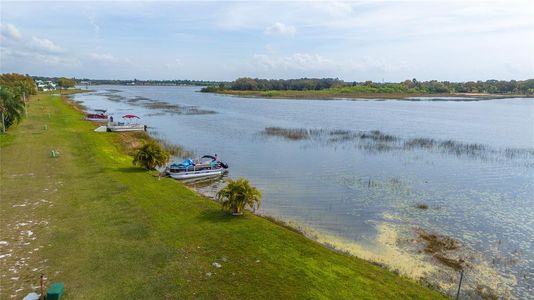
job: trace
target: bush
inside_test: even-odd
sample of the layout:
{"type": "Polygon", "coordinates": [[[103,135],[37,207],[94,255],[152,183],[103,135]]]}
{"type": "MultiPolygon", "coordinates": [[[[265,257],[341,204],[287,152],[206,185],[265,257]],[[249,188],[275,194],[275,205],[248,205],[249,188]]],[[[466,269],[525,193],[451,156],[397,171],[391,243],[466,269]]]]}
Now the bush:
{"type": "Polygon", "coordinates": [[[240,178],[234,181],[230,179],[228,185],[221,190],[217,194],[217,199],[222,202],[223,209],[230,210],[235,215],[239,215],[243,214],[244,209],[247,205],[254,210],[260,207],[261,201],[261,192],[254,187],[250,185],[249,181],[243,178],[240,178]]]}
{"type": "Polygon", "coordinates": [[[148,170],[153,170],[157,167],[163,166],[168,162],[170,157],[169,153],[162,148],[158,142],[150,141],[138,148],[134,156],[133,164],[143,167],[148,170]]]}

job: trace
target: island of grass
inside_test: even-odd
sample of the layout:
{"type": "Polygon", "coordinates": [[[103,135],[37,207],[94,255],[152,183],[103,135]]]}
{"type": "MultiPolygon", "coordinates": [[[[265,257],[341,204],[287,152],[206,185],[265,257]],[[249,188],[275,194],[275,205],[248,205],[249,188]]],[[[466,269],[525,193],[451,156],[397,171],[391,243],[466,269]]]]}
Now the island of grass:
{"type": "Polygon", "coordinates": [[[6,135],[0,135],[1,167],[1,211],[2,252],[11,254],[3,257],[0,284],[3,297],[22,297],[38,285],[41,272],[48,277],[48,283],[64,281],[66,292],[64,299],[346,299],[444,299],[443,294],[357,258],[330,250],[293,231],[250,213],[236,218],[222,211],[218,203],[200,196],[172,179],[159,179],[146,171],[132,166],[132,159],[117,141],[120,134],[94,133],[95,124],[82,120],[82,115],[58,96],[39,94],[31,98],[27,117],[18,125],[13,126],[6,135]]]}
{"type": "Polygon", "coordinates": [[[413,100],[421,97],[444,100],[461,100],[466,101],[505,98],[530,97],[534,94],[534,79],[519,81],[501,81],[493,80],[473,82],[441,82],[436,80],[420,82],[415,79],[397,83],[378,83],[369,81],[363,82],[346,82],[338,79],[326,78],[318,79],[310,78],[280,80],[274,80],[246,78],[239,78],[228,84],[221,84],[204,87],[201,91],[235,96],[283,99],[319,99],[323,100],[334,99],[386,99],[413,100]]]}

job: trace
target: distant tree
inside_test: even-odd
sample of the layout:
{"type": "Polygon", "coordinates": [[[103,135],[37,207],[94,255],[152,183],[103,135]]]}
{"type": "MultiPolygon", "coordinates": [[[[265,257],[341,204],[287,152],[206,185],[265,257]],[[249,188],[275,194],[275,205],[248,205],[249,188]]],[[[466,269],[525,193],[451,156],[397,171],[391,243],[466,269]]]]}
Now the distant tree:
{"type": "Polygon", "coordinates": [[[223,209],[229,210],[235,215],[242,215],[245,207],[248,206],[255,210],[260,207],[261,203],[261,192],[254,187],[250,185],[249,181],[243,178],[240,178],[236,180],[229,180],[228,184],[221,190],[217,194],[217,198],[222,204],[223,209]]]}
{"type": "Polygon", "coordinates": [[[0,86],[5,87],[9,87],[13,91],[17,90],[17,93],[20,93],[20,95],[27,95],[25,96],[36,94],[37,90],[34,80],[31,77],[20,74],[13,73],[9,74],[0,74],[0,86]]]}
{"type": "Polygon", "coordinates": [[[69,79],[62,77],[57,80],[57,83],[61,90],[62,89],[67,89],[75,86],[75,81],[71,79],[69,79]]]}
{"type": "Polygon", "coordinates": [[[24,109],[24,103],[19,96],[13,93],[10,88],[4,87],[0,87],[0,111],[2,124],[2,132],[5,133],[7,128],[15,122],[19,122],[22,118],[23,113],[24,109]]]}
{"type": "Polygon", "coordinates": [[[534,93],[534,79],[529,79],[521,82],[520,81],[519,88],[521,92],[526,94],[530,94],[534,93]]]}
{"type": "Polygon", "coordinates": [[[158,167],[164,166],[168,162],[170,157],[169,153],[162,148],[158,142],[151,141],[138,148],[134,156],[133,164],[143,167],[148,170],[152,170],[158,167]]]}

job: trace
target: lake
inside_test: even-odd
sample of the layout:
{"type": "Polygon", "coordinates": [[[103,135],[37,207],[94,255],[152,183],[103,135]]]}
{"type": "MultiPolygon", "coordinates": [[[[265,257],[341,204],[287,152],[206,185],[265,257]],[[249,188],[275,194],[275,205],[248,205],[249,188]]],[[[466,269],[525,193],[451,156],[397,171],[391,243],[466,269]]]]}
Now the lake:
{"type": "MultiPolygon", "coordinates": [[[[464,295],[491,293],[512,298],[534,299],[534,100],[522,98],[478,101],[441,101],[422,99],[414,101],[282,100],[232,97],[198,92],[198,87],[89,86],[94,92],[74,95],[74,99],[90,109],[105,108],[118,120],[124,114],[137,114],[148,127],[150,134],[193,151],[196,155],[217,154],[230,165],[229,178],[246,177],[263,192],[262,206],[258,213],[270,216],[300,229],[309,237],[329,246],[385,265],[411,277],[420,278],[454,295],[459,277],[456,264],[461,264],[465,270],[464,295]]],[[[211,195],[223,184],[222,179],[192,187],[211,195]]]]}

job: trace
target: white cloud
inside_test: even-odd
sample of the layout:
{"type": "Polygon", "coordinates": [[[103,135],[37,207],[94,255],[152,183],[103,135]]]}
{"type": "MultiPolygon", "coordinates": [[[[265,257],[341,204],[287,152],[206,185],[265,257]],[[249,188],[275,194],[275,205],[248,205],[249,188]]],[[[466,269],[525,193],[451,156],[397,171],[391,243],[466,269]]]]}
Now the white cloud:
{"type": "MultiPolygon", "coordinates": [[[[294,54],[283,56],[278,56],[270,54],[253,54],[251,65],[255,68],[246,72],[253,77],[270,77],[274,78],[295,77],[338,77],[350,80],[356,74],[361,74],[368,76],[371,74],[376,77],[384,77],[389,78],[387,74],[408,72],[413,69],[410,64],[402,60],[389,61],[383,58],[379,58],[367,56],[356,59],[345,59],[339,58],[335,59],[318,54],[306,53],[294,53],[294,54]]],[[[366,80],[371,78],[365,77],[366,80]]]]}
{"type": "Polygon", "coordinates": [[[184,65],[180,59],[175,59],[175,60],[165,64],[165,67],[170,70],[177,70],[182,69],[184,65]]]}
{"type": "Polygon", "coordinates": [[[93,28],[93,32],[94,32],[96,38],[97,36],[97,39],[100,35],[100,27],[96,21],[96,16],[94,15],[92,15],[88,17],[88,20],[90,24],[93,28]]]}
{"type": "Polygon", "coordinates": [[[2,37],[6,38],[7,39],[20,40],[22,36],[20,32],[14,25],[10,24],[0,24],[1,34],[2,32],[2,37]]]}
{"type": "Polygon", "coordinates": [[[41,51],[49,53],[60,53],[64,52],[64,49],[53,42],[45,38],[32,37],[32,38],[29,44],[30,48],[31,48],[37,51],[41,51]]]}
{"type": "Polygon", "coordinates": [[[274,35],[291,36],[295,34],[297,29],[293,26],[284,24],[280,22],[276,22],[270,26],[266,28],[265,33],[265,34],[270,35],[274,35]]]}
{"type": "Polygon", "coordinates": [[[92,53],[88,55],[92,60],[100,62],[114,62],[116,59],[113,55],[109,54],[102,53],[92,53]]]}
{"type": "Polygon", "coordinates": [[[291,55],[280,57],[271,56],[266,54],[254,54],[253,59],[254,65],[261,69],[266,70],[282,71],[285,70],[299,70],[303,71],[327,69],[332,66],[332,61],[329,60],[317,54],[301,53],[296,53],[291,55]]]}

